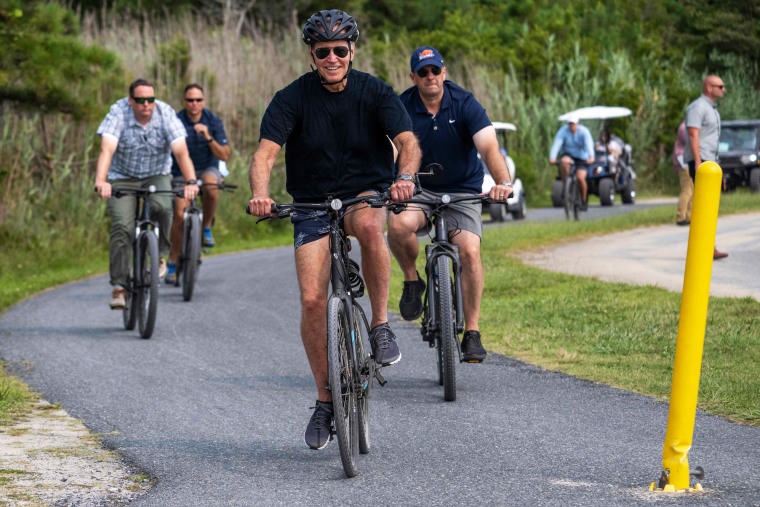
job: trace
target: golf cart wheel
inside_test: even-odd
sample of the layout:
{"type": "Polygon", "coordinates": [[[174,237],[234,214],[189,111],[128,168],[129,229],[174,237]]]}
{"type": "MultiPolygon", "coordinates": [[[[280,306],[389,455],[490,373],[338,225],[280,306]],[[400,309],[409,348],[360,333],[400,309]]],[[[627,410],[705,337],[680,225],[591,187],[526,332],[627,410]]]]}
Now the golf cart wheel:
{"type": "Polygon", "coordinates": [[[635,180],[629,179],[624,187],[621,191],[621,198],[623,204],[635,204],[636,189],[636,185],[635,180]]]}
{"type": "Polygon", "coordinates": [[[554,180],[552,184],[551,194],[553,207],[560,208],[564,207],[563,188],[563,184],[561,180],[554,180]]]}
{"type": "Polygon", "coordinates": [[[615,196],[615,191],[613,179],[605,178],[601,180],[600,179],[598,188],[600,201],[602,206],[609,206],[613,205],[615,196]]]}
{"type": "Polygon", "coordinates": [[[489,206],[489,213],[493,222],[502,222],[506,220],[507,216],[507,205],[499,203],[491,203],[489,206]]]}
{"type": "Polygon", "coordinates": [[[527,211],[527,207],[526,203],[525,194],[520,192],[517,205],[517,209],[511,212],[512,216],[514,220],[524,219],[526,215],[527,211]]]}
{"type": "Polygon", "coordinates": [[[749,182],[752,192],[760,192],[760,168],[756,168],[751,170],[749,178],[749,182]]]}

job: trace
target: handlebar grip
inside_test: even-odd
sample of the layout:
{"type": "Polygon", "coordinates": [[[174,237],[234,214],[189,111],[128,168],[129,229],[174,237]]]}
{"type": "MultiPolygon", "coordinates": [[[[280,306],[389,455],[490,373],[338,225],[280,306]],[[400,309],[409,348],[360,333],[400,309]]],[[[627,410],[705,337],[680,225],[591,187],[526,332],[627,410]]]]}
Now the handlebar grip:
{"type": "Polygon", "coordinates": [[[245,210],[248,215],[252,215],[251,208],[250,210],[250,205],[246,205],[246,206],[245,210]]]}

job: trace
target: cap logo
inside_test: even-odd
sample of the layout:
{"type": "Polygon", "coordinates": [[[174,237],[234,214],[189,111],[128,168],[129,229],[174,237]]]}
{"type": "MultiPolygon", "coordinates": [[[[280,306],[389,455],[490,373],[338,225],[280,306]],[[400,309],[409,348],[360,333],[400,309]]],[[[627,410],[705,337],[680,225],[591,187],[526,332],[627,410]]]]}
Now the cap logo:
{"type": "Polygon", "coordinates": [[[430,49],[426,49],[422,51],[421,51],[418,57],[419,60],[421,60],[434,57],[434,52],[430,49]]]}

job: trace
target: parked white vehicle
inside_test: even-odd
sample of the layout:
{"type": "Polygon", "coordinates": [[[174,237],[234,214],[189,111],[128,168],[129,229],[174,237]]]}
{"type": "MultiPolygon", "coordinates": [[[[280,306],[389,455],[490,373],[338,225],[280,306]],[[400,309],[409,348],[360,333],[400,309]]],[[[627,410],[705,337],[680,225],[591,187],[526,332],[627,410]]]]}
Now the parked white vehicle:
{"type": "MultiPolygon", "coordinates": [[[[500,139],[500,149],[505,158],[513,186],[513,195],[508,199],[506,204],[499,204],[495,203],[484,207],[484,212],[487,208],[492,220],[497,222],[501,222],[506,220],[508,214],[511,214],[514,220],[525,218],[527,209],[524,187],[520,179],[516,177],[516,168],[514,162],[507,152],[507,133],[516,131],[515,125],[510,123],[496,121],[492,123],[495,128],[500,139]]],[[[495,183],[486,166],[481,162],[484,173],[484,179],[482,189],[484,193],[489,192],[495,183]]]]}

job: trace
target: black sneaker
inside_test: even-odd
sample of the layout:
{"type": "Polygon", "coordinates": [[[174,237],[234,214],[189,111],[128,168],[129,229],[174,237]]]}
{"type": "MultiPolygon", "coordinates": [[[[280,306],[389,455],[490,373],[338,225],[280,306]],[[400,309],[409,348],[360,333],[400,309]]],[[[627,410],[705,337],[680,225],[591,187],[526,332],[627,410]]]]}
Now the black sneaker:
{"type": "Polygon", "coordinates": [[[482,346],[480,333],[477,331],[471,330],[465,332],[462,342],[461,347],[463,355],[463,360],[467,362],[481,362],[486,358],[487,352],[482,346]]]}
{"type": "Polygon", "coordinates": [[[330,438],[333,418],[333,404],[319,401],[317,400],[314,408],[314,412],[308,424],[305,434],[305,442],[311,448],[317,450],[323,449],[328,443],[330,438]]]}
{"type": "Polygon", "coordinates": [[[579,206],[579,210],[582,211],[588,211],[588,203],[582,201],[579,206]]]}
{"type": "Polygon", "coordinates": [[[396,363],[401,359],[401,354],[398,346],[396,342],[396,338],[388,323],[386,322],[375,327],[371,330],[369,338],[375,362],[383,366],[391,365],[396,363]]]}
{"type": "Polygon", "coordinates": [[[417,272],[418,280],[414,281],[404,281],[402,295],[399,304],[399,308],[402,318],[408,321],[415,320],[420,317],[423,311],[423,303],[422,299],[426,286],[425,282],[419,276],[417,272]]]}

